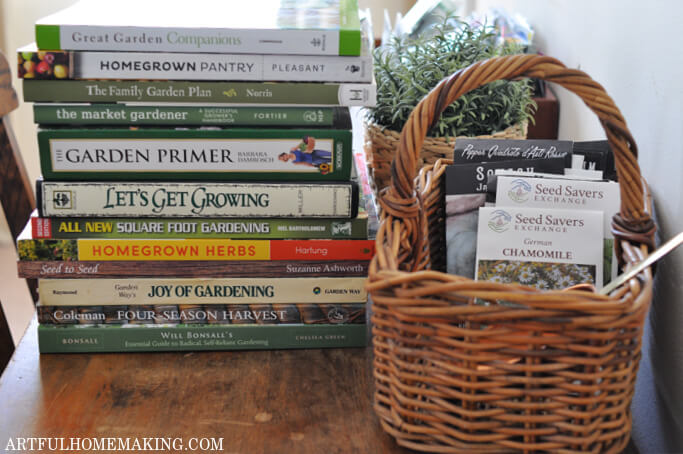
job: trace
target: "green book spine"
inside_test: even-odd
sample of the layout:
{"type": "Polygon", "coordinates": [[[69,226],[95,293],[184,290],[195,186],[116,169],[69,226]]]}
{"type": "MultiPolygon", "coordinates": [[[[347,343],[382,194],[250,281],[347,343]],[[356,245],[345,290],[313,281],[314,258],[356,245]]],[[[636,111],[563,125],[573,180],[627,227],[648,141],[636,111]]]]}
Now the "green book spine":
{"type": "Polygon", "coordinates": [[[234,324],[270,325],[277,324],[366,324],[366,303],[320,304],[293,303],[283,304],[237,304],[215,305],[193,304],[118,305],[112,306],[83,305],[77,306],[60,306],[44,305],[42,300],[36,309],[39,324],[58,325],[167,324],[190,324],[194,325],[217,324],[229,325],[234,324]]]}
{"type": "Polygon", "coordinates": [[[357,0],[317,1],[300,2],[288,1],[263,1],[253,0],[246,5],[240,5],[233,2],[213,2],[209,3],[128,1],[116,3],[117,8],[106,8],[97,3],[79,2],[35,22],[35,36],[39,49],[92,50],[103,51],[233,53],[320,55],[357,55],[361,52],[359,8],[357,0]],[[131,20],[132,13],[136,20],[131,20]]]}
{"type": "Polygon", "coordinates": [[[171,106],[158,105],[154,106],[127,104],[33,104],[34,123],[48,125],[78,125],[93,126],[116,125],[151,126],[155,125],[212,126],[324,127],[339,129],[351,129],[351,122],[348,107],[277,107],[273,106],[251,107],[244,106],[222,107],[208,105],[196,106],[185,105],[171,106]]]}
{"type": "Polygon", "coordinates": [[[184,351],[247,350],[313,348],[365,347],[367,343],[366,326],[361,324],[343,324],[338,325],[144,325],[66,326],[39,325],[38,330],[39,349],[41,353],[141,352],[184,351]]]}
{"type": "Polygon", "coordinates": [[[155,218],[148,219],[136,218],[43,218],[35,216],[31,217],[31,238],[36,239],[119,238],[203,238],[264,239],[367,239],[367,216],[364,212],[354,219],[335,219],[329,220],[303,219],[201,219],[183,218],[179,219],[155,218]]]}
{"type": "Polygon", "coordinates": [[[126,102],[169,103],[197,103],[295,105],[365,106],[370,108],[376,104],[376,84],[366,84],[277,82],[208,82],[152,81],[70,80],[56,81],[23,79],[24,100],[30,102],[95,102],[99,103],[126,102]]]}
{"type": "Polygon", "coordinates": [[[350,179],[352,164],[352,135],[350,130],[318,129],[265,129],[231,128],[214,130],[194,129],[44,129],[37,132],[42,174],[45,180],[75,180],[82,181],[105,180],[183,180],[282,181],[286,180],[307,181],[341,181],[350,179]]]}

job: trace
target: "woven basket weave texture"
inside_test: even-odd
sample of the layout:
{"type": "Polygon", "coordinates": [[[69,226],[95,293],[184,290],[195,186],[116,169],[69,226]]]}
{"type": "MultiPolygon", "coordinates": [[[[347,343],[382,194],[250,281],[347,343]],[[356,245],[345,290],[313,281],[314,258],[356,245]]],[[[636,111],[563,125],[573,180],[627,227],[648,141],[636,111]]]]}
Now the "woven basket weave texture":
{"type": "MultiPolygon", "coordinates": [[[[377,192],[389,185],[391,178],[390,166],[397,153],[400,136],[399,132],[381,126],[370,121],[366,121],[365,128],[364,150],[369,173],[372,182],[377,192]]],[[[454,147],[457,139],[465,137],[433,137],[427,136],[424,141],[419,158],[418,166],[421,167],[428,164],[433,164],[438,160],[452,156],[454,147]]],[[[474,137],[480,139],[525,139],[527,132],[527,123],[513,125],[501,131],[488,135],[482,135],[474,137]]]]}
{"type": "Polygon", "coordinates": [[[625,266],[642,260],[653,246],[654,226],[645,203],[647,199],[637,162],[637,148],[622,116],[605,90],[582,71],[569,69],[551,57],[526,55],[500,57],[475,64],[443,80],[414,110],[400,136],[396,158],[391,167],[391,182],[380,198],[382,216],[367,287],[372,297],[375,391],[375,409],[383,427],[400,445],[421,451],[442,453],[505,452],[619,453],[629,441],[631,425],[630,407],[640,356],[642,328],[652,297],[652,272],[649,268],[609,295],[578,289],[542,291],[524,286],[477,281],[436,271],[442,258],[443,210],[442,178],[446,159],[420,168],[420,153],[426,132],[444,108],[463,93],[494,80],[535,77],[559,84],[580,96],[601,121],[616,159],[622,203],[612,222],[620,265],[625,266]]]}

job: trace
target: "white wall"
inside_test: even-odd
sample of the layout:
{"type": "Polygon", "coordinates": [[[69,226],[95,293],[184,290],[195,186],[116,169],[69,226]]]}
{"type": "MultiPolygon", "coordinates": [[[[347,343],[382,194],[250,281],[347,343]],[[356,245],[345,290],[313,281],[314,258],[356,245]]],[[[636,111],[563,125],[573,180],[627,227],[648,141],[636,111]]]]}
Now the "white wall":
{"type": "MultiPolygon", "coordinates": [[[[569,67],[582,69],[604,86],[622,112],[640,150],[639,159],[642,173],[650,183],[655,199],[655,209],[661,239],[668,239],[683,229],[683,120],[681,114],[683,103],[683,60],[681,30],[683,19],[683,2],[671,0],[479,0],[477,8],[482,11],[491,6],[501,6],[524,15],[535,29],[538,48],[546,54],[558,58],[569,67]]],[[[644,351],[653,361],[654,376],[662,402],[679,427],[683,428],[683,281],[683,246],[665,259],[659,266],[655,282],[656,292],[648,326],[651,336],[644,351]]],[[[600,124],[577,97],[564,90],[556,90],[560,101],[560,138],[583,140],[604,138],[600,124]]],[[[641,409],[635,411],[637,431],[652,421],[637,418],[641,409]]],[[[653,450],[641,449],[641,452],[661,452],[653,450]]]]}

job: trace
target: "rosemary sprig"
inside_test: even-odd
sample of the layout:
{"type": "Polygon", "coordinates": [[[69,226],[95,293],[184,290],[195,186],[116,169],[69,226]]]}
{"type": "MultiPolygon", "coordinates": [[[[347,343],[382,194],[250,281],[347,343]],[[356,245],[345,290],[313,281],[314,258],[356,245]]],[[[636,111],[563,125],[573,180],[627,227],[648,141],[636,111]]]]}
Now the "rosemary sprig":
{"type": "MultiPolygon", "coordinates": [[[[422,36],[416,39],[404,38],[395,38],[389,43],[376,49],[373,54],[375,76],[377,84],[377,106],[368,110],[368,117],[376,123],[397,131],[402,129],[410,113],[424,96],[445,77],[475,62],[495,56],[520,53],[521,49],[514,45],[497,45],[493,28],[485,26],[475,27],[449,16],[439,25],[435,26],[429,36],[422,36]]],[[[447,107],[429,134],[436,137],[473,136],[490,134],[521,122],[531,120],[535,104],[531,97],[531,85],[528,80],[515,81],[497,81],[467,93],[447,107]]]]}

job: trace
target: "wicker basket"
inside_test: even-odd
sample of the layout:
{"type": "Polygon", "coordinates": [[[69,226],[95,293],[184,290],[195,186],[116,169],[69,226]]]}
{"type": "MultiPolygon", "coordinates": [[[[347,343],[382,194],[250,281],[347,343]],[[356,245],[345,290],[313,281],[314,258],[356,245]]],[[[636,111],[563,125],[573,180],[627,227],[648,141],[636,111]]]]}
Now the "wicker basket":
{"type": "Polygon", "coordinates": [[[368,286],[373,302],[375,409],[385,430],[403,446],[421,451],[443,453],[508,452],[617,453],[628,444],[631,426],[630,408],[640,356],[642,328],[652,295],[652,272],[649,268],[608,296],[585,290],[543,291],[523,286],[476,281],[436,271],[443,244],[438,236],[443,232],[441,181],[445,160],[425,167],[415,176],[425,132],[445,106],[464,93],[494,80],[535,77],[559,84],[578,95],[600,119],[616,157],[621,193],[621,208],[612,221],[621,266],[641,260],[653,246],[654,225],[643,203],[646,198],[636,158],[636,146],[620,113],[602,87],[581,71],[569,69],[553,58],[527,55],[499,57],[475,64],[445,79],[417,105],[401,134],[397,158],[392,165],[392,185],[381,194],[382,218],[377,237],[377,252],[371,264],[368,286]]]}
{"type": "MultiPolygon", "coordinates": [[[[368,119],[365,123],[365,134],[364,149],[369,175],[374,188],[377,193],[390,184],[391,174],[390,165],[397,153],[400,136],[399,132],[380,126],[368,119]]],[[[418,167],[434,163],[440,159],[452,156],[456,139],[465,137],[428,137],[424,140],[419,157],[418,167]]],[[[513,125],[501,131],[488,135],[475,136],[481,139],[525,139],[527,134],[527,122],[513,125]]]]}

